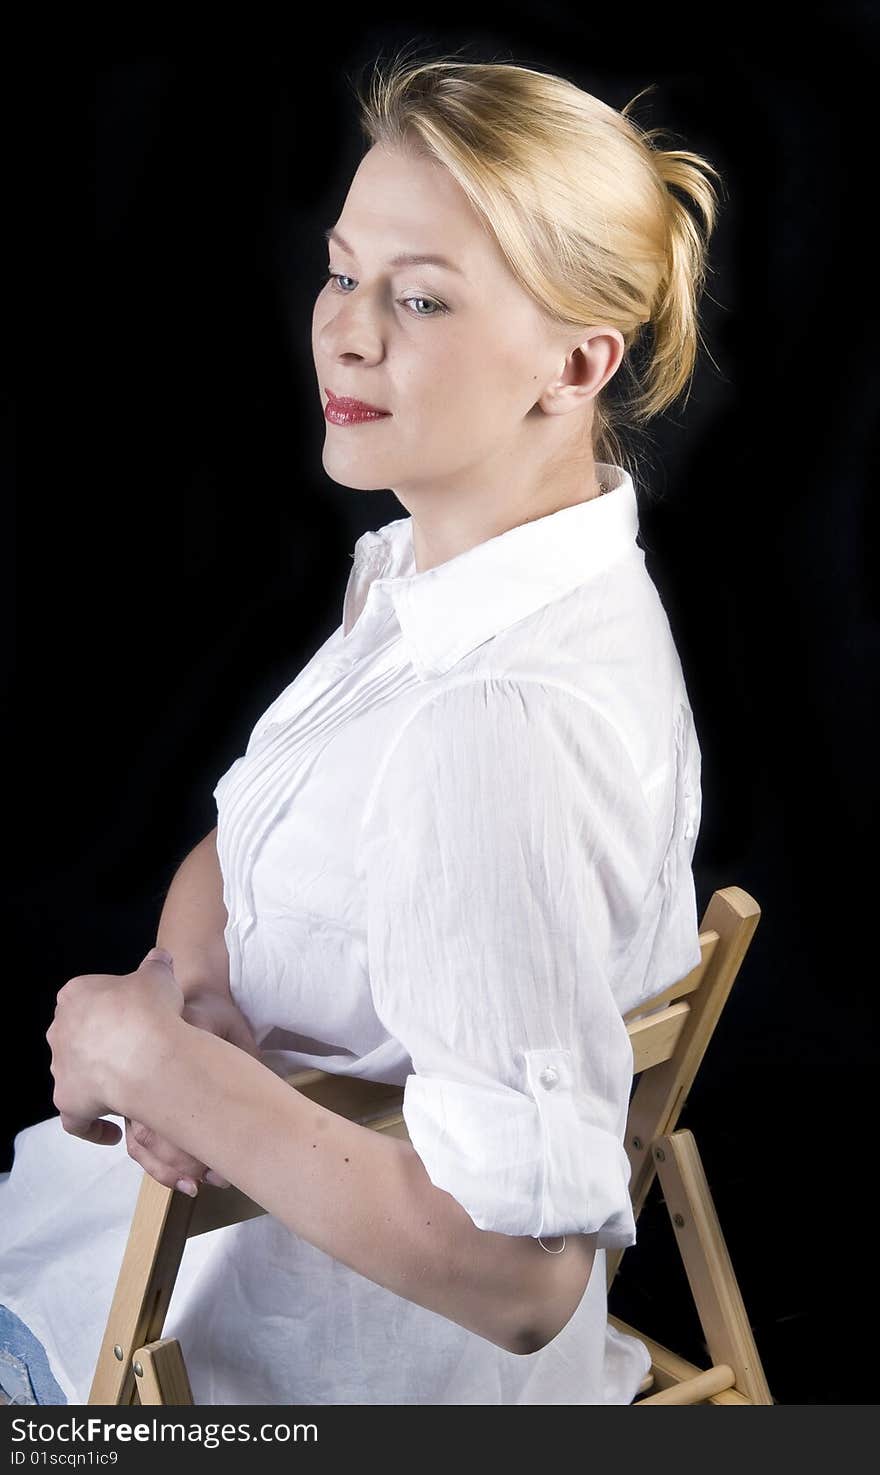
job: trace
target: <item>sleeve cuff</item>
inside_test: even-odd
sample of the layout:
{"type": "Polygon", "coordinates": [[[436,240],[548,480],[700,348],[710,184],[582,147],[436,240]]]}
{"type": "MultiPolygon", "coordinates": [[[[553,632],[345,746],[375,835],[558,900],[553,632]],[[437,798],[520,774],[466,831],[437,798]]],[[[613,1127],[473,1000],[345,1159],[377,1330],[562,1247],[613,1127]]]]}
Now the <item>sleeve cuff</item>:
{"type": "Polygon", "coordinates": [[[502,1084],[465,1082],[410,1073],[405,1082],[402,1112],[410,1140],[432,1183],[456,1199],[478,1228],[517,1236],[552,1237],[564,1234],[598,1234],[597,1249],[627,1248],[637,1242],[629,1188],[631,1168],[623,1143],[612,1131],[583,1119],[586,1105],[573,1094],[571,1050],[525,1051],[530,1091],[521,1092],[502,1084]]]}

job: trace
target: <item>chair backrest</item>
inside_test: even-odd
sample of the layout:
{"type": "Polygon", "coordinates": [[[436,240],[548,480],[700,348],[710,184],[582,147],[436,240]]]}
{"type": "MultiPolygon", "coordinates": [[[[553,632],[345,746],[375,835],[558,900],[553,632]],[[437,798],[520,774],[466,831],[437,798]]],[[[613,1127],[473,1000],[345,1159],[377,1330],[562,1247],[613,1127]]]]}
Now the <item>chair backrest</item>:
{"type": "MultiPolygon", "coordinates": [[[[658,1136],[672,1133],[724,1007],[760,917],[760,907],[744,889],[732,886],[714,892],[699,930],[701,961],[687,976],[625,1016],[632,1045],[635,1086],[628,1110],[626,1146],[632,1169],[630,1188],[635,1220],[639,1216],[656,1172],[650,1145],[658,1136]]],[[[131,1404],[139,1401],[132,1364],[133,1351],[160,1338],[187,1238],[255,1217],[267,1212],[235,1187],[200,1192],[195,1201],[144,1174],[88,1401],[92,1404],[131,1404]]],[[[300,1070],[285,1078],[293,1087],[333,1111],[373,1129],[409,1139],[402,1113],[403,1087],[313,1070],[300,1070]]],[[[606,1276],[610,1287],[624,1251],[606,1252],[606,1276]]]]}
{"type": "MultiPolygon", "coordinates": [[[[659,1137],[673,1133],[761,916],[759,904],[742,887],[730,886],[713,893],[699,929],[701,960],[689,974],[625,1017],[633,1049],[635,1086],[629,1105],[625,1143],[631,1166],[630,1191],[636,1223],[657,1173],[651,1145],[659,1137]]],[[[610,1289],[625,1250],[606,1251],[606,1278],[610,1289]]]]}

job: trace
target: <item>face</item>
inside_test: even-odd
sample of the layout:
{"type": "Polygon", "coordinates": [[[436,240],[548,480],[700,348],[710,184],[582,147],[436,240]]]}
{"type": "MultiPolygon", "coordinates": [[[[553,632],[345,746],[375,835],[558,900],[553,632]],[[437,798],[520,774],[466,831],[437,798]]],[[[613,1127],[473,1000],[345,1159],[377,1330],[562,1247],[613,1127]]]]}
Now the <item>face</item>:
{"type": "Polygon", "coordinates": [[[498,246],[449,172],[432,160],[375,146],[362,158],[335,226],[339,238],[328,243],[329,280],[319,293],[313,313],[312,345],[322,407],[328,405],[328,390],[391,411],[383,418],[352,425],[325,424],[324,469],[339,484],[358,489],[391,488],[415,517],[428,519],[439,498],[448,510],[480,498],[490,516],[494,501],[527,505],[565,441],[581,448],[589,401],[616,368],[620,354],[613,330],[584,330],[567,340],[517,283],[498,246]],[[393,265],[390,259],[401,253],[443,255],[454,269],[434,263],[393,265]]]}

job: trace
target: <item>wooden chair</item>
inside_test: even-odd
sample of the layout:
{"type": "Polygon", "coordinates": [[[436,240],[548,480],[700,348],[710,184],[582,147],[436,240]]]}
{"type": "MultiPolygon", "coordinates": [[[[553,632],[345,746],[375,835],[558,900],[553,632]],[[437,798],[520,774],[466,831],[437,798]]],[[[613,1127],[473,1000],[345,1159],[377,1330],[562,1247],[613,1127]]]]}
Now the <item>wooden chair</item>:
{"type": "MultiPolygon", "coordinates": [[[[633,1046],[635,1086],[629,1104],[626,1146],[632,1168],[630,1188],[636,1222],[657,1173],[711,1360],[709,1368],[698,1367],[614,1316],[608,1318],[620,1331],[638,1337],[648,1349],[653,1363],[632,1404],[773,1404],[692,1132],[675,1127],[760,917],[760,907],[746,891],[732,885],[713,893],[700,928],[701,961],[689,975],[625,1017],[633,1046]]],[[[161,1334],[187,1238],[260,1215],[266,1211],[234,1187],[202,1190],[194,1201],[144,1174],[88,1400],[97,1405],[186,1405],[194,1402],[179,1341],[161,1334]]],[[[377,1130],[409,1139],[401,1111],[403,1088],[305,1069],[288,1076],[289,1084],[330,1109],[377,1130]]],[[[606,1251],[607,1286],[610,1290],[624,1251],[606,1251]]]]}

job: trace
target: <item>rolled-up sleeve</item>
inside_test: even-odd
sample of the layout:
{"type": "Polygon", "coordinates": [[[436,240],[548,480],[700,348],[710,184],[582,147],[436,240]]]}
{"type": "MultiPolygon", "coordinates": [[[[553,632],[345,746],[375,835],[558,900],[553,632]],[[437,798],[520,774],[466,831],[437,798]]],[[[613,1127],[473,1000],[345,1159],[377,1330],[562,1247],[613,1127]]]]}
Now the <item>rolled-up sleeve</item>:
{"type": "Polygon", "coordinates": [[[576,692],[534,679],[472,678],[432,694],[409,716],[386,753],[365,803],[358,856],[367,898],[367,953],[375,1010],[390,1034],[404,1044],[414,1068],[405,1083],[402,1111],[411,1142],[433,1183],[456,1198],[479,1228],[519,1236],[596,1233],[598,1248],[628,1247],[636,1238],[629,1188],[630,1167],[623,1143],[633,1071],[632,1045],[613,991],[616,967],[639,923],[655,842],[651,815],[625,745],[608,719],[576,692]]]}

